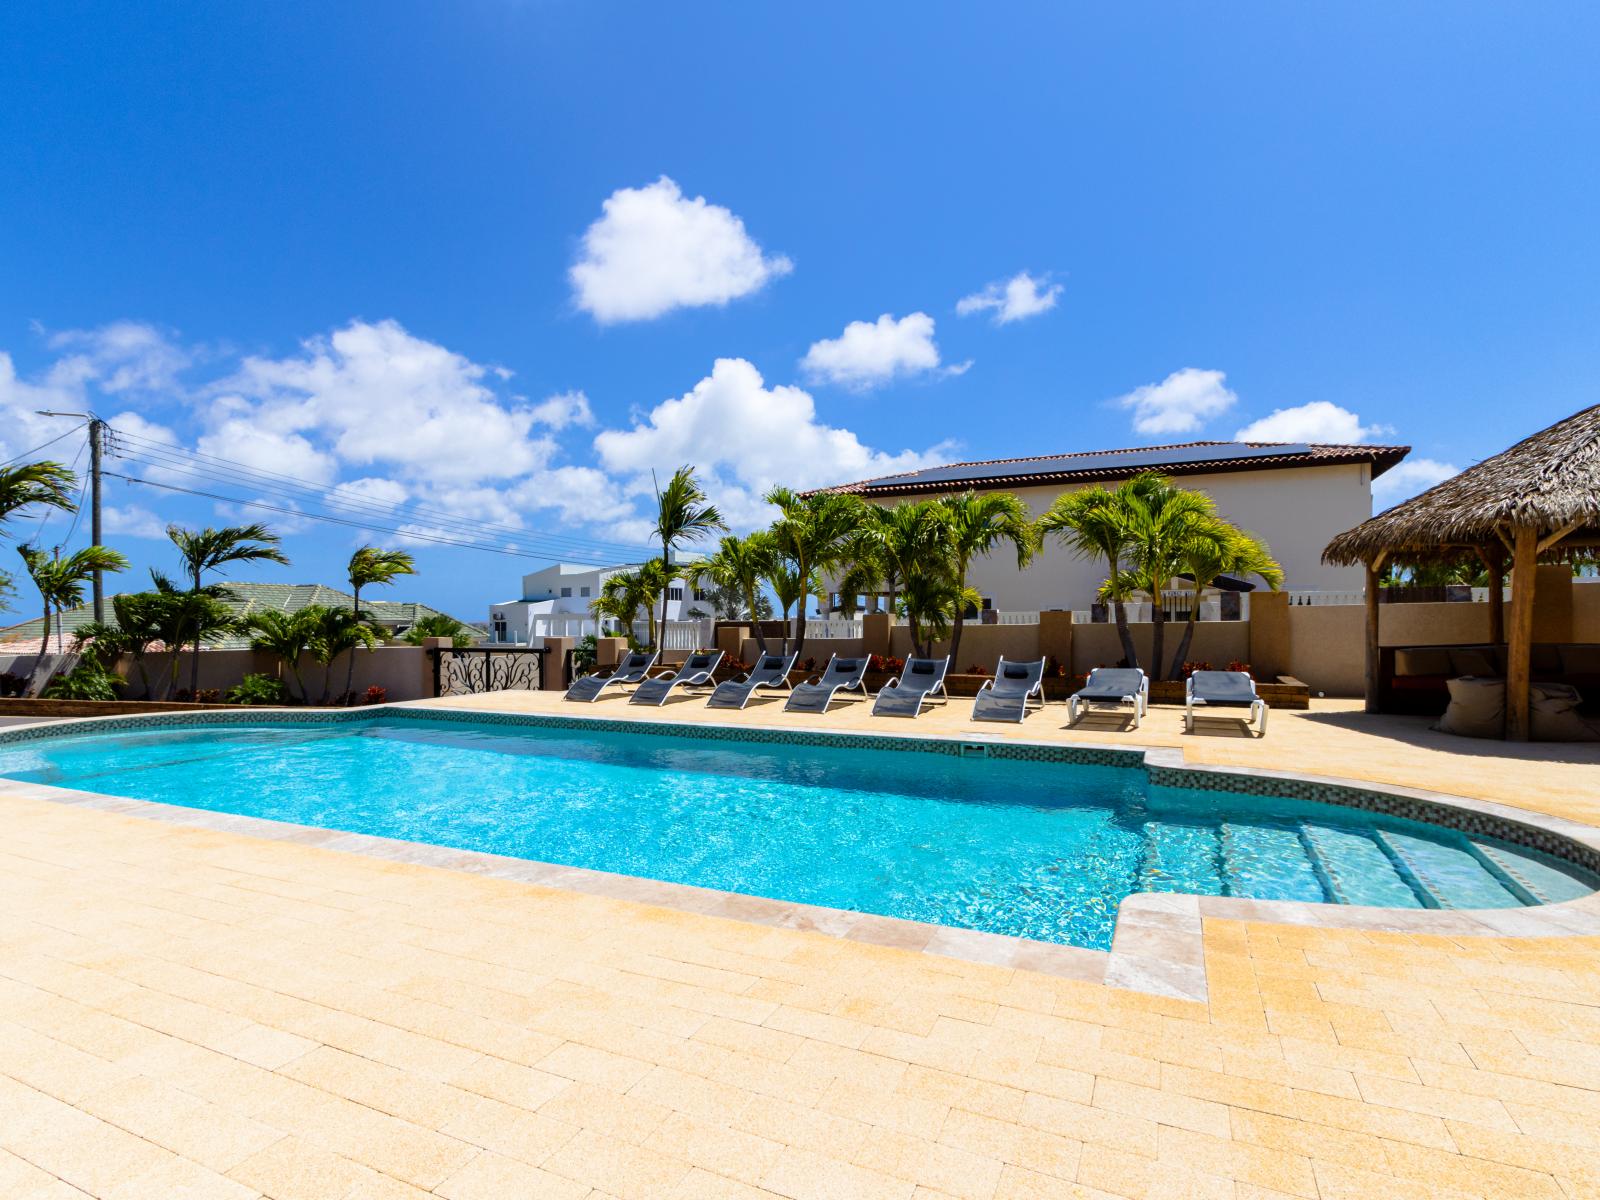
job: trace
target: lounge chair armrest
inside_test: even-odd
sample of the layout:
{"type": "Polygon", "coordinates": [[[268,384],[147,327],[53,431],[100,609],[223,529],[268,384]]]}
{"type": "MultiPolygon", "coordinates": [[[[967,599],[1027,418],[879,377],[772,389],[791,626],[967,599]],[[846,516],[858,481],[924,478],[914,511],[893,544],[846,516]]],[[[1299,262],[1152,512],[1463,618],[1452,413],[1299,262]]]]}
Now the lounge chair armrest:
{"type": "Polygon", "coordinates": [[[900,680],[900,676],[896,675],[887,680],[880,691],[899,686],[900,680]]]}

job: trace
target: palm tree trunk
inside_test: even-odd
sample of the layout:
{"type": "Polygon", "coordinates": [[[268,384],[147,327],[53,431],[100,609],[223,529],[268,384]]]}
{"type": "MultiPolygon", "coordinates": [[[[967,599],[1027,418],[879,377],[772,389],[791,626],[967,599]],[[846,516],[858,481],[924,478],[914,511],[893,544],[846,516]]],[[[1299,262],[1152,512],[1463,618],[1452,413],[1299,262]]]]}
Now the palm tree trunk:
{"type": "MultiPolygon", "coordinates": [[[[663,543],[663,572],[661,614],[659,630],[661,642],[664,643],[671,584],[669,553],[669,546],[664,538],[663,543]]],[[[658,651],[665,652],[664,644],[657,644],[658,651]]]]}
{"type": "Polygon", "coordinates": [[[797,600],[795,622],[795,655],[803,653],[805,638],[805,609],[808,593],[809,571],[804,564],[797,561],[799,588],[799,595],[797,600]]]}
{"type": "Polygon", "coordinates": [[[757,600],[757,592],[752,588],[746,594],[746,602],[750,616],[752,627],[758,646],[759,653],[764,656],[767,652],[767,646],[762,627],[757,600]]]}
{"type": "MultiPolygon", "coordinates": [[[[193,655],[190,674],[191,678],[190,688],[191,700],[198,691],[199,659],[201,642],[200,637],[200,631],[197,623],[196,635],[193,645],[193,655]]],[[[200,574],[197,570],[193,576],[193,592],[198,593],[201,587],[200,574]]]]}
{"type": "Polygon", "coordinates": [[[43,617],[43,635],[36,670],[42,668],[49,649],[49,640],[52,627],[52,617],[50,604],[46,602],[43,617]]]}
{"type": "MultiPolygon", "coordinates": [[[[1127,667],[1133,668],[1138,666],[1138,656],[1129,625],[1124,601],[1119,597],[1112,600],[1114,618],[1127,667]]],[[[1118,559],[1114,556],[1109,559],[1109,570],[1108,579],[1116,579],[1119,565],[1118,559]]]]}
{"type": "MultiPolygon", "coordinates": [[[[347,672],[344,692],[347,698],[351,691],[353,680],[353,666],[356,647],[352,646],[349,652],[347,667],[347,672]]],[[[354,598],[353,603],[354,614],[358,620],[360,615],[359,602],[360,585],[353,585],[354,598]]]]}
{"type": "MultiPolygon", "coordinates": [[[[1152,669],[1158,679],[1165,677],[1161,675],[1162,668],[1164,643],[1165,615],[1161,588],[1157,586],[1152,591],[1153,604],[1152,615],[1152,669]]],[[[1159,580],[1151,582],[1159,584],[1159,580]]]]}
{"type": "Polygon", "coordinates": [[[1178,679],[1181,675],[1182,665],[1186,660],[1192,640],[1199,611],[1200,594],[1197,590],[1184,631],[1168,671],[1169,678],[1178,679]]]}

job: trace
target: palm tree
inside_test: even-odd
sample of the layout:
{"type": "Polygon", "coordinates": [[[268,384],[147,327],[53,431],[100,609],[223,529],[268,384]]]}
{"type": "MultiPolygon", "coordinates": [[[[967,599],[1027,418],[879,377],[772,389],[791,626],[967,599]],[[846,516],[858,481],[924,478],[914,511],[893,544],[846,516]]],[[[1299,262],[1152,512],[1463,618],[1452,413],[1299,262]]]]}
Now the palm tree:
{"type": "MultiPolygon", "coordinates": [[[[615,620],[625,636],[632,640],[634,625],[642,608],[649,609],[654,601],[639,571],[622,571],[608,576],[602,584],[599,593],[591,603],[590,612],[598,618],[615,620]]],[[[649,618],[653,629],[653,611],[649,618]]]]}
{"type": "MultiPolygon", "coordinates": [[[[254,523],[248,525],[196,531],[169,524],[166,532],[178,549],[194,593],[202,592],[202,576],[207,572],[222,572],[222,568],[235,563],[269,561],[288,566],[289,560],[278,548],[279,538],[262,524],[254,523]]],[[[200,640],[197,629],[191,640],[195,654],[191,666],[191,693],[198,688],[200,640]]]]}
{"type": "Polygon", "coordinates": [[[765,500],[779,509],[780,515],[770,530],[777,550],[791,565],[798,579],[801,597],[796,617],[794,646],[797,653],[803,652],[806,620],[804,597],[818,591],[819,575],[836,568],[846,559],[848,548],[863,528],[864,504],[858,497],[847,493],[819,492],[801,495],[785,487],[776,487],[765,496],[765,500]]]}
{"type": "Polygon", "coordinates": [[[1282,568],[1271,555],[1266,543],[1258,536],[1218,520],[1199,526],[1189,541],[1180,549],[1178,561],[1181,571],[1191,578],[1194,593],[1185,629],[1168,671],[1169,678],[1179,678],[1191,644],[1201,603],[1208,588],[1213,587],[1219,577],[1226,575],[1235,577],[1258,576],[1275,592],[1281,587],[1284,577],[1282,568]]]}
{"type": "MultiPolygon", "coordinates": [[[[968,593],[967,575],[973,557],[984,555],[1006,542],[1015,548],[1018,570],[1025,568],[1033,555],[1037,538],[1028,508],[1018,497],[1009,493],[978,493],[970,490],[960,495],[944,497],[940,502],[945,512],[944,523],[949,541],[951,580],[958,592],[968,593]]],[[[958,662],[967,601],[956,605],[952,627],[950,652],[953,661],[958,662]]]]}
{"type": "Polygon", "coordinates": [[[49,555],[30,545],[24,544],[17,547],[27,573],[39,592],[43,605],[43,627],[40,651],[40,663],[48,652],[49,640],[52,629],[52,613],[59,615],[64,609],[82,604],[84,586],[97,572],[118,572],[127,568],[128,562],[121,553],[102,546],[89,546],[64,558],[49,555]]]}
{"type": "Polygon", "coordinates": [[[1100,559],[1107,563],[1107,582],[1100,594],[1111,605],[1125,661],[1129,667],[1138,666],[1138,656],[1129,627],[1125,603],[1130,593],[1124,589],[1123,561],[1129,545],[1136,495],[1161,477],[1145,473],[1123,483],[1113,490],[1097,485],[1058,496],[1036,525],[1040,537],[1052,533],[1076,556],[1085,560],[1100,559]]]}
{"type": "Polygon", "coordinates": [[[925,577],[943,574],[948,566],[949,536],[944,524],[947,514],[935,500],[900,502],[889,508],[868,507],[866,521],[851,549],[857,560],[870,562],[881,577],[887,591],[890,612],[902,608],[903,593],[913,577],[925,577]]]}
{"type": "Polygon", "coordinates": [[[307,623],[308,638],[307,647],[314,661],[321,665],[324,671],[320,704],[329,704],[332,664],[342,654],[353,654],[359,648],[374,649],[382,640],[373,623],[356,613],[341,607],[311,605],[300,611],[300,617],[307,623]]]}
{"type": "MultiPolygon", "coordinates": [[[[364,586],[392,585],[399,576],[416,574],[415,561],[409,553],[397,550],[386,550],[371,546],[363,546],[352,554],[348,564],[348,577],[353,593],[352,611],[359,617],[361,592],[364,586]]],[[[348,661],[345,691],[347,695],[351,690],[355,654],[352,648],[348,661]]]]}
{"type": "Polygon", "coordinates": [[[158,592],[116,594],[111,597],[111,606],[121,648],[132,658],[134,667],[138,671],[145,699],[153,698],[153,690],[146,666],[146,657],[151,645],[161,640],[163,610],[170,606],[165,596],[158,592]]]}
{"type": "Polygon", "coordinates": [[[689,575],[695,584],[708,579],[717,589],[735,597],[743,614],[749,617],[761,654],[768,652],[761,626],[764,612],[770,613],[771,607],[761,589],[762,582],[769,572],[773,555],[770,537],[763,533],[754,533],[744,538],[732,535],[722,537],[715,553],[701,562],[689,565],[689,575]]]}
{"type": "MultiPolygon", "coordinates": [[[[790,608],[797,607],[803,616],[805,598],[813,593],[807,590],[803,584],[799,572],[786,560],[780,556],[775,556],[770,562],[765,577],[777,600],[781,619],[787,625],[790,608]]],[[[766,653],[765,643],[758,633],[758,641],[762,654],[766,653]]],[[[797,644],[796,653],[801,648],[797,644]]]]}
{"type": "Polygon", "coordinates": [[[151,574],[156,596],[161,597],[152,614],[157,624],[158,638],[169,651],[168,672],[164,695],[171,698],[177,688],[183,647],[190,642],[211,644],[237,631],[242,627],[227,602],[234,595],[221,585],[206,585],[195,591],[181,589],[161,572],[152,569],[151,574]]]}
{"type": "Polygon", "coordinates": [[[1152,599],[1152,673],[1161,678],[1165,624],[1164,593],[1179,570],[1181,550],[1190,540],[1216,520],[1214,502],[1205,494],[1180,487],[1162,476],[1142,476],[1143,484],[1134,490],[1129,515],[1127,552],[1141,590],[1148,591],[1152,599]]]}
{"type": "Polygon", "coordinates": [[[455,648],[464,648],[473,644],[475,638],[468,626],[445,614],[436,613],[421,617],[401,635],[400,641],[410,645],[420,645],[429,638],[450,638],[455,648]]]}
{"type": "MultiPolygon", "coordinates": [[[[695,477],[693,466],[684,465],[677,469],[657,497],[658,510],[654,533],[662,548],[661,628],[665,629],[669,592],[666,582],[672,575],[671,550],[684,543],[699,541],[714,532],[727,530],[727,526],[715,505],[711,504],[695,477]]],[[[656,636],[652,630],[652,644],[656,636]]]]}
{"type": "Polygon", "coordinates": [[[77,508],[72,496],[78,478],[69,468],[58,462],[42,461],[13,467],[0,467],[0,525],[24,508],[34,505],[42,505],[72,512],[77,508]]]}
{"type": "Polygon", "coordinates": [[[252,649],[274,655],[287,670],[299,692],[298,698],[291,689],[291,697],[305,702],[307,696],[299,665],[300,660],[308,648],[312,637],[315,614],[306,616],[315,606],[292,613],[274,609],[252,614],[245,619],[245,626],[253,635],[251,643],[252,649]]]}

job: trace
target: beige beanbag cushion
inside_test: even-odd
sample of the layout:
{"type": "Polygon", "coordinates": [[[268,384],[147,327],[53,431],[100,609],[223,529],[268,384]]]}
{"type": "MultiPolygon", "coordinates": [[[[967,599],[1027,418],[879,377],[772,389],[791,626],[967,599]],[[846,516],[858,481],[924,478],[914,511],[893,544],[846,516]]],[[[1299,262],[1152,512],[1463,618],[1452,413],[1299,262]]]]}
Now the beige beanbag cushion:
{"type": "Polygon", "coordinates": [[[1563,742],[1598,741],[1600,737],[1576,711],[1582,699],[1577,690],[1569,685],[1552,683],[1535,683],[1530,689],[1530,717],[1531,735],[1534,741],[1563,742]]]}
{"type": "Polygon", "coordinates": [[[1500,738],[1504,736],[1505,705],[1505,680],[1463,677],[1446,681],[1451,696],[1448,708],[1432,729],[1461,736],[1484,738],[1500,738]]]}

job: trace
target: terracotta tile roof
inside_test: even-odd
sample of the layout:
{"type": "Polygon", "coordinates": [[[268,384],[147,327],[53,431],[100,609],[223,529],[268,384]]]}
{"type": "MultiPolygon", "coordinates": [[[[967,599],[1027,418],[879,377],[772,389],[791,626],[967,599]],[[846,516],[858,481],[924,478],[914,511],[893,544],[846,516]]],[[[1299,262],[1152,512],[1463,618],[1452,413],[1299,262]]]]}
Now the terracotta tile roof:
{"type": "Polygon", "coordinates": [[[956,463],[815,490],[874,495],[942,493],[969,487],[984,489],[1122,480],[1144,470],[1156,470],[1173,476],[1357,463],[1370,463],[1374,479],[1408,455],[1409,446],[1198,441],[1190,443],[956,463]]]}

